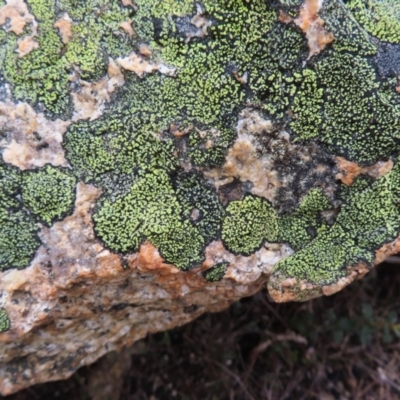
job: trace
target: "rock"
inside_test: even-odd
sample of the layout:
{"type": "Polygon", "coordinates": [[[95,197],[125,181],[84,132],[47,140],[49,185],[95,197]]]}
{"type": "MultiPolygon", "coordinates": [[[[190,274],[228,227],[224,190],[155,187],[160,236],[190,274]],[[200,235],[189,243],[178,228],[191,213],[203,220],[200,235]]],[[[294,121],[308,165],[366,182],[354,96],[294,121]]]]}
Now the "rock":
{"type": "Polygon", "coordinates": [[[266,286],[273,301],[305,300],[337,292],[400,249],[400,165],[398,159],[400,132],[400,36],[400,7],[392,0],[236,0],[173,1],[141,0],[91,0],[86,2],[39,0],[8,0],[0,2],[0,391],[4,396],[35,383],[68,377],[78,368],[94,361],[104,354],[129,345],[148,334],[186,323],[205,312],[221,310],[233,302],[266,286]]]}

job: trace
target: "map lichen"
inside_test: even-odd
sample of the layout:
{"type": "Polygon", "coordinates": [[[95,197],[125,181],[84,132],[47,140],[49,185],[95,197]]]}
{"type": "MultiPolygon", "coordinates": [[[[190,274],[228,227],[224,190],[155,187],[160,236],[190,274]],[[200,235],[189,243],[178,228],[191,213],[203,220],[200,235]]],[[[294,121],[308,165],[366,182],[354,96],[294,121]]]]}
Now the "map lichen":
{"type": "MultiPolygon", "coordinates": [[[[124,85],[114,91],[95,120],[71,121],[62,143],[69,166],[65,169],[48,165],[43,168],[23,171],[4,163],[0,163],[0,269],[27,267],[40,244],[38,233],[44,224],[49,227],[72,212],[76,183],[81,180],[102,190],[92,213],[96,238],[109,250],[122,254],[139,251],[146,241],[155,246],[165,262],[184,270],[200,267],[205,258],[205,249],[212,241],[221,239],[227,250],[236,254],[251,255],[266,243],[288,243],[297,253],[278,264],[272,275],[318,285],[330,285],[345,275],[347,267],[361,263],[372,266],[377,248],[396,238],[400,231],[398,202],[400,123],[400,89],[397,70],[381,63],[399,51],[400,9],[394,0],[324,0],[319,11],[319,27],[333,40],[319,49],[318,53],[310,53],[309,38],[296,23],[304,3],[299,0],[180,0],[136,0],[133,7],[116,0],[75,1],[25,0],[38,26],[27,25],[19,36],[5,25],[0,28],[0,83],[6,82],[14,100],[28,102],[48,117],[69,120],[72,114],[72,95],[80,92],[84,84],[107,78],[107,67],[112,62],[120,67],[124,85]],[[221,182],[214,181],[207,172],[224,166],[238,134],[237,127],[244,110],[258,115],[270,127],[253,134],[254,159],[262,159],[262,173],[270,182],[259,192],[269,194],[256,197],[251,182],[240,182],[240,175],[221,176],[221,182]],[[396,163],[394,169],[379,179],[359,177],[352,186],[347,187],[336,179],[335,161],[338,156],[364,168],[391,159],[396,163]],[[16,51],[19,39],[32,34],[37,45],[23,56],[16,51]],[[224,198],[221,187],[236,183],[241,187],[231,198],[224,198]],[[142,64],[149,68],[128,68],[121,60],[142,64]],[[383,58],[381,50],[390,44],[391,53],[383,58]],[[68,31],[62,31],[62,21],[68,21],[68,31]]],[[[221,278],[225,267],[222,262],[205,274],[206,279],[213,281],[221,278]]],[[[238,169],[243,159],[236,157],[238,169]]]]}
{"type": "Polygon", "coordinates": [[[6,311],[4,309],[0,309],[0,333],[4,332],[10,329],[11,325],[9,318],[6,311]]]}

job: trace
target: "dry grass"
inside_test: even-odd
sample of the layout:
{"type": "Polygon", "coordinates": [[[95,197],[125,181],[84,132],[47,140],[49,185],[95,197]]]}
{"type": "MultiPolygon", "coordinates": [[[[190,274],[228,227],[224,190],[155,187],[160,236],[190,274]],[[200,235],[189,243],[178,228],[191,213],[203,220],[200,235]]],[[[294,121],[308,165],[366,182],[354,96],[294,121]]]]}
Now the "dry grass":
{"type": "Polygon", "coordinates": [[[33,400],[37,399],[82,400],[147,400],[180,399],[223,400],[227,399],[250,400],[316,399],[323,400],[400,399],[400,265],[396,263],[382,265],[363,280],[352,285],[340,293],[328,298],[324,298],[301,304],[271,304],[263,292],[241,301],[222,313],[205,315],[192,323],[180,328],[151,336],[119,354],[109,354],[92,366],[83,368],[68,380],[36,386],[8,397],[7,400],[33,400]]]}

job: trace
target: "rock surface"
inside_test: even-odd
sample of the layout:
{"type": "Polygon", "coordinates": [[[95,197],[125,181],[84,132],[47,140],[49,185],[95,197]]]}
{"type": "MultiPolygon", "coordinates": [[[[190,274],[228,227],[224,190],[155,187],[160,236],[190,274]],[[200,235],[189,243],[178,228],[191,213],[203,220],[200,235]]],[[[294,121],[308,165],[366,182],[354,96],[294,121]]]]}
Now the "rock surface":
{"type": "Polygon", "coordinates": [[[208,311],[218,311],[266,286],[273,301],[303,301],[322,295],[331,295],[367,273],[373,266],[400,250],[400,165],[398,161],[400,131],[400,8],[394,0],[206,0],[202,1],[94,0],[79,3],[69,0],[0,0],[0,393],[7,394],[36,383],[69,377],[80,366],[89,364],[107,352],[127,346],[150,332],[162,331],[187,322],[208,311]]]}

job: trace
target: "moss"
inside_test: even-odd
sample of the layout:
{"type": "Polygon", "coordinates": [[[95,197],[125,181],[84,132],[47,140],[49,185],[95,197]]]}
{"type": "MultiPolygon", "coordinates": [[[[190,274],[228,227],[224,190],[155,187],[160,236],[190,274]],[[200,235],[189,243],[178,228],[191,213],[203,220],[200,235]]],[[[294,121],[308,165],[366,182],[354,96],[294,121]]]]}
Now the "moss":
{"type": "Polygon", "coordinates": [[[346,5],[353,13],[355,17],[364,28],[372,35],[382,40],[394,43],[400,43],[400,3],[396,0],[346,0],[346,5]]]}
{"type": "Polygon", "coordinates": [[[370,266],[375,257],[374,251],[397,237],[400,230],[400,212],[398,199],[400,178],[400,163],[391,172],[370,185],[364,179],[349,190],[345,197],[347,201],[342,207],[335,223],[330,229],[321,233],[302,249],[289,258],[278,263],[273,272],[274,276],[295,277],[300,281],[305,280],[316,285],[328,285],[336,282],[340,277],[348,275],[345,268],[355,265],[361,261],[370,266]]]}
{"type": "Polygon", "coordinates": [[[222,239],[226,247],[232,252],[244,254],[250,254],[261,247],[263,241],[276,242],[278,238],[278,226],[276,214],[271,205],[264,199],[250,195],[248,195],[243,200],[230,202],[226,210],[227,214],[223,222],[222,233],[222,239]]]}
{"type": "Polygon", "coordinates": [[[209,269],[203,272],[203,277],[209,282],[216,282],[222,280],[225,274],[226,270],[229,265],[229,262],[222,262],[215,265],[209,269]]]}
{"type": "Polygon", "coordinates": [[[327,198],[321,190],[314,189],[310,191],[308,195],[303,200],[300,206],[293,214],[280,216],[278,220],[279,230],[279,241],[284,242],[288,242],[293,249],[297,251],[301,249],[322,231],[327,229],[326,224],[320,215],[321,211],[328,210],[331,206],[327,198]]]}
{"type": "Polygon", "coordinates": [[[62,219],[65,215],[72,211],[75,195],[76,180],[68,170],[54,167],[48,165],[41,170],[25,172],[23,176],[22,187],[22,200],[26,207],[30,209],[35,216],[41,221],[50,226],[56,220],[62,219]]]}
{"type": "Polygon", "coordinates": [[[7,331],[10,329],[11,325],[9,318],[6,311],[4,309],[0,309],[0,333],[3,332],[7,331]]]}

